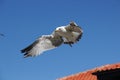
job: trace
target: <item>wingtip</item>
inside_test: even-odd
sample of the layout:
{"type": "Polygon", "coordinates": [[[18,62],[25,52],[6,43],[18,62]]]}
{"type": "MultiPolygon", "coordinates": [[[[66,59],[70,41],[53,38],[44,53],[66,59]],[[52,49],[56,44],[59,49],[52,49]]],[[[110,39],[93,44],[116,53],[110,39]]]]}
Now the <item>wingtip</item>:
{"type": "Polygon", "coordinates": [[[81,33],[76,40],[79,41],[83,35],[83,33],[81,33]]]}
{"type": "Polygon", "coordinates": [[[25,53],[24,56],[24,58],[33,57],[27,53],[25,53]]]}
{"type": "Polygon", "coordinates": [[[24,58],[27,58],[31,56],[24,55],[23,59],[24,58]]]}
{"type": "Polygon", "coordinates": [[[24,50],[20,50],[21,53],[24,53],[24,50]]]}

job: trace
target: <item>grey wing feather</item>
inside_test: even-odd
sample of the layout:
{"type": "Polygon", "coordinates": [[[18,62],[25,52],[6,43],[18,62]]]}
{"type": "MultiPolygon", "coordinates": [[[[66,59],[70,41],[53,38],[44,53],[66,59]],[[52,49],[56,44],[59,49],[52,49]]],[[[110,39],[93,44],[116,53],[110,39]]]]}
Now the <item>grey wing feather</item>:
{"type": "Polygon", "coordinates": [[[63,41],[61,37],[59,36],[47,35],[45,35],[41,37],[37,40],[27,47],[21,50],[22,53],[24,53],[24,57],[35,56],[36,56],[44,52],[45,51],[53,49],[61,45],[63,41]]]}
{"type": "Polygon", "coordinates": [[[25,53],[24,56],[27,57],[32,55],[28,55],[30,50],[40,41],[38,40],[36,40],[36,41],[32,43],[32,44],[25,48],[21,50],[21,53],[25,53]]]}

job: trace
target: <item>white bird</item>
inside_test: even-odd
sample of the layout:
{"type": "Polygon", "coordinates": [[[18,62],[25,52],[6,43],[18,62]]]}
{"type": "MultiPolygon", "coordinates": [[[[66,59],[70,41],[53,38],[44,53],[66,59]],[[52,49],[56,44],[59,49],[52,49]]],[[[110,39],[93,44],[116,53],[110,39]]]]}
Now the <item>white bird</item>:
{"type": "Polygon", "coordinates": [[[71,44],[73,44],[78,41],[79,41],[80,37],[81,39],[82,33],[82,29],[80,27],[76,26],[77,25],[73,22],[71,22],[70,25],[64,26],[63,26],[56,28],[56,30],[50,35],[44,35],[37,39],[37,40],[27,47],[21,50],[22,53],[24,53],[24,57],[30,57],[30,56],[32,57],[37,56],[41,54],[45,51],[53,49],[60,46],[60,45],[64,43],[65,44],[69,44],[71,47],[71,44]]]}

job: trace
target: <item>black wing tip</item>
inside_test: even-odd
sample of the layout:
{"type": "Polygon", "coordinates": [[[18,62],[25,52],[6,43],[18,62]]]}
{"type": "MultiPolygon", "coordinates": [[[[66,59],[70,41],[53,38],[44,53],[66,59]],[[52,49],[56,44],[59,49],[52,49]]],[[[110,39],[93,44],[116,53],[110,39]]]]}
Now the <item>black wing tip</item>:
{"type": "Polygon", "coordinates": [[[25,58],[31,57],[32,56],[27,54],[29,53],[25,53],[24,55],[24,59],[25,58]]]}
{"type": "Polygon", "coordinates": [[[32,57],[36,57],[36,55],[32,55],[28,53],[25,53],[24,56],[24,58],[32,57]]]}
{"type": "Polygon", "coordinates": [[[79,41],[81,38],[83,34],[84,33],[81,33],[76,40],[79,41]]]}
{"type": "Polygon", "coordinates": [[[28,51],[27,53],[25,49],[23,49],[19,51],[21,51],[21,53],[24,53],[24,58],[31,57],[31,55],[29,55],[28,51]]]}
{"type": "Polygon", "coordinates": [[[22,50],[19,51],[22,53],[26,52],[22,49],[22,50]]]}
{"type": "Polygon", "coordinates": [[[31,55],[27,52],[23,52],[24,54],[23,58],[33,57],[31,56],[33,55],[31,55]]]}

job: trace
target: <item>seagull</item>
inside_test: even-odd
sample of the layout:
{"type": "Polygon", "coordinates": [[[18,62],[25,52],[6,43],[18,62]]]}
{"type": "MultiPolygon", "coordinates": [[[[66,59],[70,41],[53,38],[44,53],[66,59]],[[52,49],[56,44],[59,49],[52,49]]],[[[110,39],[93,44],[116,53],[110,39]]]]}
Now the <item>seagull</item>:
{"type": "Polygon", "coordinates": [[[72,21],[69,25],[65,26],[58,27],[54,30],[52,34],[48,35],[43,35],[36,40],[31,44],[25,48],[21,50],[21,53],[25,53],[24,54],[25,59],[27,57],[34,57],[39,55],[46,51],[57,48],[58,47],[63,44],[69,44],[71,46],[72,46],[71,44],[73,44],[77,42],[81,38],[82,34],[82,29],[79,27],[73,22],[72,21]]]}

